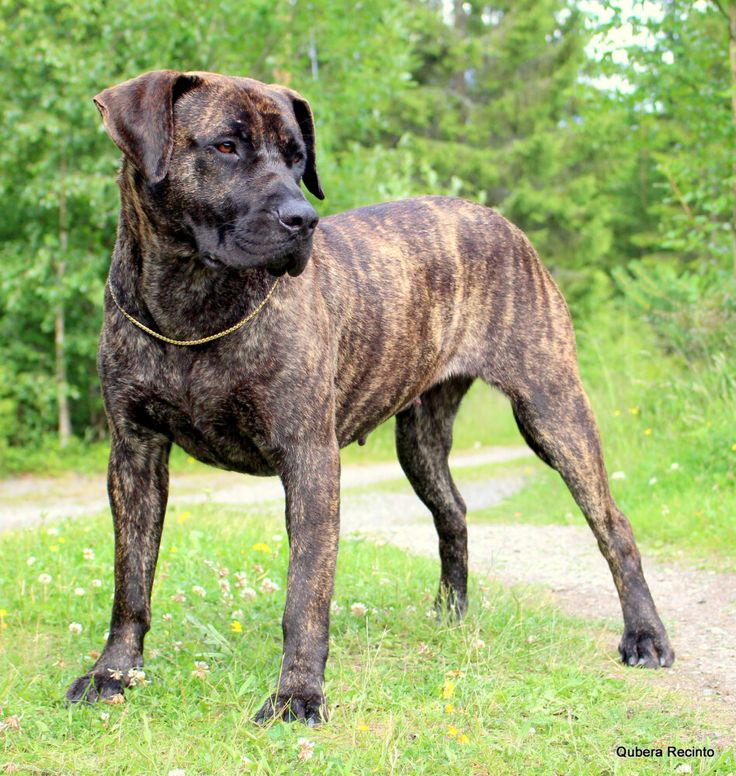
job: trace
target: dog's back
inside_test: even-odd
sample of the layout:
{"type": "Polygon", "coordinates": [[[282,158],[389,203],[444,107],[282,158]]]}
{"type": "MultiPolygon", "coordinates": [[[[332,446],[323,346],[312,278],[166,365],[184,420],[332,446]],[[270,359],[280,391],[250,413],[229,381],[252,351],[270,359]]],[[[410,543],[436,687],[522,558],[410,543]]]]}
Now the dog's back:
{"type": "Polygon", "coordinates": [[[522,361],[540,340],[559,357],[574,358],[574,340],[565,302],[524,234],[496,211],[458,198],[431,196],[369,206],[325,218],[317,229],[311,269],[316,275],[338,336],[337,424],[350,429],[350,439],[359,437],[377,418],[366,416],[368,397],[380,394],[386,401],[380,411],[386,418],[432,385],[456,374],[482,374],[498,384],[507,376],[511,361],[522,361]]]}

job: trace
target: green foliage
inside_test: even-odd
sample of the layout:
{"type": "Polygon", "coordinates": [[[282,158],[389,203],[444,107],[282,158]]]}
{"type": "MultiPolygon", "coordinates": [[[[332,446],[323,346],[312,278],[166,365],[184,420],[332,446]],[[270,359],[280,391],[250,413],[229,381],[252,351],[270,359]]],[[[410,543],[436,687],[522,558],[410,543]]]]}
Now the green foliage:
{"type": "MultiPolygon", "coordinates": [[[[577,319],[584,323],[615,315],[622,298],[653,327],[652,360],[673,356],[679,368],[707,372],[710,397],[732,392],[734,214],[733,142],[727,21],[715,4],[664,0],[627,20],[619,2],[602,3],[600,17],[567,0],[438,3],[433,0],[365,0],[347,5],[333,0],[185,4],[51,0],[0,1],[0,153],[0,339],[0,472],[41,465],[57,426],[60,397],[69,399],[74,433],[83,444],[97,444],[106,434],[94,362],[103,284],[113,243],[118,204],[114,178],[118,153],[105,134],[90,99],[99,89],[153,68],[203,69],[248,75],[296,87],[313,103],[317,123],[319,165],[327,200],[319,205],[322,215],[373,202],[430,192],[457,194],[495,205],[527,232],[565,292],[577,319]],[[600,46],[600,34],[628,22],[639,36],[616,52],[600,46]],[[67,333],[61,352],[53,344],[61,320],[67,333]]],[[[377,436],[388,451],[390,428],[377,436]]]]}

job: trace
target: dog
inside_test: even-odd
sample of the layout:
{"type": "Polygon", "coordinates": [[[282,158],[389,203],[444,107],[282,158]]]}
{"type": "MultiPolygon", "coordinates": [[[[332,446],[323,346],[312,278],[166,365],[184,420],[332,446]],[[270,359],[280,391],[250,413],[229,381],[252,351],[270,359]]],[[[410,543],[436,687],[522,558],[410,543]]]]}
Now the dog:
{"type": "Polygon", "coordinates": [[[629,521],[611,498],[596,424],[579,378],[573,329],[565,301],[524,234],[492,209],[455,198],[425,197],[361,208],[320,220],[300,189],[300,181],[317,199],[324,199],[316,166],[314,121],[308,101],[289,88],[204,72],[155,71],[107,89],[93,98],[109,135],[123,153],[119,227],[106,290],[98,366],[111,437],[108,484],[115,533],[115,591],[108,641],[95,665],[68,688],[68,702],[104,700],[123,693],[129,669],[143,665],[143,642],[151,621],[150,597],[167,502],[169,453],[172,441],[206,464],[249,474],[280,476],[285,492],[290,562],[283,625],[283,663],[278,685],[255,717],[260,724],[276,717],[315,724],[329,718],[323,688],[339,532],[339,450],[395,415],[397,456],[414,490],[432,514],[438,534],[441,571],[436,606],[460,618],[467,608],[467,510],[448,468],[453,422],[462,398],[476,378],[500,389],[510,400],[521,434],[535,453],[561,475],[582,510],[609,565],[622,605],[624,632],[618,649],[626,665],[671,666],[675,656],[644,577],[629,521]]]}

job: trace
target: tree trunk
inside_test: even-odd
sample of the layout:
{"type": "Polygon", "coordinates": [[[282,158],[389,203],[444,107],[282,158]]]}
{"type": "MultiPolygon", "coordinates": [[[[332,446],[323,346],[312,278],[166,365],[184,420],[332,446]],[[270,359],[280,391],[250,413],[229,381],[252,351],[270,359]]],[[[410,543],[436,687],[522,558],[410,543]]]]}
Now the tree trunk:
{"type": "MultiPolygon", "coordinates": [[[[55,310],[54,328],[55,332],[55,376],[58,411],[58,427],[59,444],[62,449],[67,446],[72,433],[70,409],[67,386],[65,332],[65,311],[63,302],[59,302],[55,310]]],[[[62,186],[59,202],[59,247],[61,256],[57,262],[56,270],[57,282],[61,291],[64,281],[66,263],[65,260],[68,248],[68,215],[65,191],[63,187],[66,173],[66,162],[62,158],[61,167],[61,174],[62,186]]]]}

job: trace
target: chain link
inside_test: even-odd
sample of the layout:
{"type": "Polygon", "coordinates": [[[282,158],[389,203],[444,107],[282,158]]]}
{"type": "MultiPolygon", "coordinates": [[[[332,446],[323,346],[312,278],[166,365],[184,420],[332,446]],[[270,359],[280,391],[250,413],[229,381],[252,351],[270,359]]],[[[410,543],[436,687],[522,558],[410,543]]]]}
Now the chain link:
{"type": "Polygon", "coordinates": [[[274,292],[281,278],[277,277],[264,299],[259,304],[256,308],[241,320],[224,331],[196,340],[178,340],[167,337],[151,329],[132,316],[122,307],[117,298],[108,277],[107,284],[113,301],[118,309],[130,322],[149,335],[161,341],[174,345],[183,347],[202,345],[226,336],[238,330],[256,317],[267,304],[274,292]]]}

